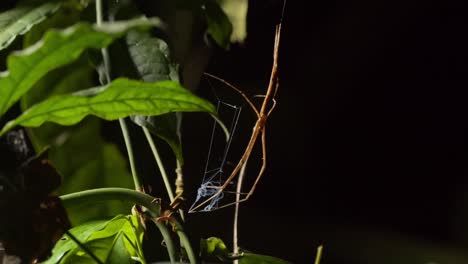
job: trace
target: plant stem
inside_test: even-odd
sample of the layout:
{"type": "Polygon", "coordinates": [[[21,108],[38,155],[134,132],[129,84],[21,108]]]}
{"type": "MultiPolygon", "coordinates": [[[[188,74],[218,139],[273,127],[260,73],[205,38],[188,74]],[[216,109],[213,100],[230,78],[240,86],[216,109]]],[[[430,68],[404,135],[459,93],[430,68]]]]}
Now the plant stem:
{"type": "MultiPolygon", "coordinates": [[[[176,179],[175,183],[176,187],[176,195],[178,196],[182,196],[184,192],[184,185],[183,174],[182,165],[180,161],[176,158],[176,179]]],[[[176,113],[177,126],[176,133],[179,140],[180,144],[182,144],[182,117],[183,117],[181,112],[177,112],[179,113],[176,113]]],[[[185,222],[185,217],[183,209],[179,209],[180,216],[183,222],[185,222]]]]}
{"type": "Polygon", "coordinates": [[[102,24],[103,18],[102,5],[102,1],[100,0],[95,0],[96,12],[96,22],[98,25],[102,24]]]}
{"type": "MultiPolygon", "coordinates": [[[[128,130],[124,119],[120,117],[119,121],[126,147],[131,171],[134,184],[136,190],[140,190],[141,186],[139,178],[136,169],[132,147],[131,141],[128,130]]],[[[108,51],[105,47],[101,51],[103,59],[104,67],[104,71],[106,79],[106,83],[108,84],[111,82],[110,71],[111,66],[108,51]]],[[[103,20],[102,0],[96,0],[96,23],[98,26],[102,24],[103,20]]]]}
{"type": "Polygon", "coordinates": [[[119,121],[122,132],[124,139],[128,155],[129,162],[134,184],[136,190],[141,190],[141,185],[136,169],[134,158],[132,145],[129,133],[128,132],[127,126],[124,119],[120,118],[119,121]]]}
{"type": "MultiPolygon", "coordinates": [[[[106,48],[102,48],[101,51],[103,58],[103,60],[105,71],[106,82],[109,83],[111,82],[110,73],[110,61],[108,52],[106,48]]],[[[99,27],[103,22],[102,0],[95,0],[96,12],[96,23],[99,27]]]]}
{"type": "MultiPolygon", "coordinates": [[[[236,200],[234,217],[233,236],[233,253],[236,257],[239,253],[238,238],[238,228],[239,208],[239,204],[242,187],[243,178],[244,178],[246,170],[247,164],[247,162],[245,162],[242,167],[240,172],[238,181],[236,189],[236,200]]],[[[233,264],[237,264],[239,263],[238,259],[233,260],[233,264]]]]}
{"type": "Polygon", "coordinates": [[[151,134],[147,128],[143,127],[143,131],[152,151],[153,155],[155,159],[159,169],[162,177],[169,197],[171,202],[175,201],[174,200],[174,194],[169,180],[165,169],[158,151],[154,142],[152,138],[151,134]]]}
{"type": "MultiPolygon", "coordinates": [[[[184,191],[183,186],[183,180],[182,165],[177,159],[176,162],[176,174],[177,176],[175,184],[176,184],[176,195],[178,196],[182,196],[184,191]]],[[[183,209],[179,209],[179,213],[181,218],[184,223],[185,221],[185,215],[183,209]]]]}
{"type": "Polygon", "coordinates": [[[172,239],[171,235],[169,230],[163,222],[159,222],[154,219],[156,218],[152,218],[154,223],[158,228],[164,239],[165,247],[166,245],[169,254],[169,258],[171,263],[177,263],[177,259],[176,248],[173,240],[172,239]]]}
{"type": "MultiPolygon", "coordinates": [[[[175,197],[168,177],[165,168],[155,144],[150,132],[147,128],[143,127],[143,131],[148,142],[153,153],[153,155],[156,161],[162,177],[169,197],[171,202],[175,201],[175,197]]],[[[182,221],[185,221],[185,219],[182,208],[181,210],[180,208],[179,211],[182,221]]],[[[176,171],[181,171],[181,166],[179,161],[177,161],[177,167],[176,171]]]]}
{"type": "Polygon", "coordinates": [[[76,204],[89,202],[92,203],[98,200],[119,200],[132,202],[140,205],[148,209],[149,212],[151,212],[152,217],[160,217],[160,204],[153,201],[155,198],[149,195],[132,189],[124,188],[97,188],[99,189],[94,189],[82,191],[64,195],[59,197],[63,200],[65,206],[72,206],[76,204]]]}
{"type": "Polygon", "coordinates": [[[183,245],[189,259],[189,262],[193,264],[197,263],[197,259],[190,242],[186,234],[181,230],[177,230],[177,233],[179,237],[181,244],[183,245]]]}
{"type": "MultiPolygon", "coordinates": [[[[171,202],[175,199],[173,191],[170,183],[165,169],[160,156],[150,132],[147,128],[143,127],[143,131],[152,151],[157,164],[164,182],[167,192],[171,202]]],[[[183,232],[181,233],[177,232],[181,240],[181,244],[186,250],[188,252],[188,250],[192,250],[191,247],[187,247],[184,245],[190,245],[190,243],[183,232]]],[[[183,210],[179,208],[179,211],[182,221],[185,221],[184,217],[183,210]]],[[[179,169],[180,164],[177,160],[177,168],[179,169]]],[[[196,256],[192,253],[188,253],[189,259],[191,255],[196,256]]],[[[191,263],[194,263],[192,259],[191,258],[191,263]]],[[[158,223],[157,220],[153,222],[158,223]]]]}
{"type": "Polygon", "coordinates": [[[317,249],[316,259],[315,260],[314,264],[320,264],[320,262],[322,254],[323,247],[321,244],[317,249]]]}

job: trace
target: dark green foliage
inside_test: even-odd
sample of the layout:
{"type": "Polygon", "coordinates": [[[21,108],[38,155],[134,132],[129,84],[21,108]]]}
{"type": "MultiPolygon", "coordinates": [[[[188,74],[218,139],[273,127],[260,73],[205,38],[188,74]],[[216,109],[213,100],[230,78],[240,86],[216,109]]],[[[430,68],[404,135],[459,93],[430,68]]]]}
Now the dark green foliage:
{"type": "MultiPolygon", "coordinates": [[[[207,39],[206,34],[220,47],[228,49],[239,21],[246,19],[242,16],[233,26],[229,18],[233,7],[224,1],[162,1],[144,5],[160,7],[168,13],[155,18],[150,10],[141,10],[143,4],[130,1],[106,1],[104,14],[85,0],[45,1],[25,1],[0,15],[0,48],[6,55],[7,71],[0,74],[0,117],[20,102],[22,114],[2,126],[0,137],[19,126],[25,127],[38,156],[30,160],[18,170],[10,169],[7,174],[15,175],[12,181],[0,171],[0,204],[2,211],[0,238],[8,253],[19,256],[24,262],[47,261],[43,263],[96,263],[96,258],[105,263],[146,263],[142,245],[145,232],[145,223],[154,223],[163,237],[171,261],[175,262],[178,256],[189,259],[191,263],[197,263],[197,258],[178,218],[176,210],[161,212],[159,200],[141,192],[141,186],[132,186],[132,179],[125,159],[116,146],[101,136],[101,123],[130,117],[136,124],[145,128],[166,142],[172,149],[179,164],[183,164],[183,155],[180,137],[180,112],[205,112],[212,116],[225,128],[219,119],[213,105],[184,87],[180,71],[190,54],[199,48],[194,40],[207,39]],[[187,10],[191,14],[184,17],[181,27],[174,26],[175,16],[187,10]],[[22,50],[10,52],[17,45],[8,46],[16,39],[22,42],[22,50]],[[104,15],[107,22],[94,24],[95,14],[104,15]],[[179,37],[181,32],[189,32],[186,42],[176,43],[179,37]],[[110,64],[105,55],[96,55],[101,51],[110,53],[110,64]],[[177,233],[181,243],[175,243],[172,238],[177,233]],[[60,237],[71,226],[70,233],[60,237]],[[119,64],[112,71],[112,63],[119,64]],[[55,243],[51,258],[47,259],[55,243]],[[61,194],[61,199],[50,192],[61,194]],[[196,19],[186,19],[193,14],[196,19]],[[102,79],[99,86],[97,75],[102,79]],[[66,207],[61,207],[62,198],[66,207]]],[[[202,256],[228,262],[238,257],[241,263],[287,263],[275,258],[247,253],[233,256],[221,240],[213,237],[202,244],[202,256]]],[[[246,10],[245,2],[241,1],[242,10],[246,10]]]]}
{"type": "MultiPolygon", "coordinates": [[[[138,71],[142,80],[146,82],[153,82],[167,80],[179,81],[178,65],[173,62],[168,45],[161,39],[155,37],[151,37],[149,33],[137,31],[132,31],[127,34],[126,39],[129,51],[134,64],[138,71]]],[[[177,129],[178,121],[175,113],[169,113],[158,116],[143,116],[139,115],[131,117],[132,121],[141,126],[147,128],[150,132],[159,137],[169,144],[175,155],[181,164],[183,164],[182,146],[180,139],[177,134],[177,129]]]]}

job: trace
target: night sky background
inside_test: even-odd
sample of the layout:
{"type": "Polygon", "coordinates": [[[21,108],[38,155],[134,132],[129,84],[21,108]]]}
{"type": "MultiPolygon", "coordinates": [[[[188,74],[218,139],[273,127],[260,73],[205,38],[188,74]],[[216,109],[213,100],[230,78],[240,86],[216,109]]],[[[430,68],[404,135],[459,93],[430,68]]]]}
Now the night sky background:
{"type": "MultiPolygon", "coordinates": [[[[453,264],[468,263],[468,186],[467,163],[468,63],[468,2],[454,0],[440,1],[309,1],[306,7],[302,1],[289,0],[286,5],[279,57],[280,87],[277,96],[277,107],[267,122],[268,168],[252,198],[242,205],[240,219],[240,246],[245,249],[286,259],[294,263],[313,263],[317,245],[324,245],[323,264],[453,264]]],[[[250,1],[248,20],[248,36],[244,44],[232,46],[229,51],[216,50],[206,70],[235,84],[251,95],[264,93],[270,75],[275,24],[281,18],[282,0],[250,1]]],[[[212,122],[208,116],[191,113],[184,118],[184,141],[187,199],[193,202],[206,159],[212,122]]],[[[188,227],[194,237],[221,236],[230,246],[233,210],[227,209],[214,212],[189,215],[188,227]]],[[[245,111],[233,150],[240,152],[251,133],[254,120],[251,113],[245,111]]],[[[203,96],[212,96],[212,85],[217,90],[225,89],[218,83],[210,84],[204,79],[197,91],[203,96]]],[[[261,154],[254,151],[255,159],[248,164],[254,178],[261,154]]],[[[115,127],[106,127],[110,139],[120,138],[120,134],[112,135],[110,131],[121,131],[115,127]]],[[[147,156],[147,163],[153,162],[148,148],[135,151],[147,156]]]]}
{"type": "MultiPolygon", "coordinates": [[[[284,17],[279,64],[281,85],[277,98],[277,107],[268,122],[269,169],[256,192],[241,211],[241,246],[247,249],[284,258],[297,263],[313,263],[316,245],[324,244],[324,263],[413,263],[468,263],[468,199],[466,122],[468,75],[468,3],[461,1],[310,1],[306,7],[302,2],[288,1],[284,17]]],[[[243,46],[234,46],[229,52],[216,54],[207,70],[235,83],[247,90],[258,93],[265,89],[271,66],[274,26],[280,18],[282,1],[251,1],[248,23],[248,37],[243,46]]],[[[229,221],[232,212],[195,216],[195,222],[214,221],[205,231],[229,232],[231,225],[220,221],[229,221]]]]}

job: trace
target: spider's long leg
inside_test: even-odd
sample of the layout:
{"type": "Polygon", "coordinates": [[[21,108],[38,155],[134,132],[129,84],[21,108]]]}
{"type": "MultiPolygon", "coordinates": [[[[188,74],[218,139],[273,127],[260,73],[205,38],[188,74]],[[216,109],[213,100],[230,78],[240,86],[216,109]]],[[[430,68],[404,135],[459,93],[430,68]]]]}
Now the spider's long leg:
{"type": "Polygon", "coordinates": [[[268,110],[267,117],[269,117],[269,116],[273,111],[276,106],[276,100],[273,98],[272,100],[273,104],[269,111],[268,110]]]}
{"type": "Polygon", "coordinates": [[[263,161],[262,162],[262,166],[259,172],[255,181],[250,190],[246,195],[245,197],[241,199],[237,202],[233,202],[219,207],[218,209],[219,209],[233,205],[237,203],[241,203],[247,201],[254,192],[256,188],[256,187],[259,182],[265,171],[267,166],[267,162],[266,157],[267,159],[266,144],[266,133],[264,128],[261,133],[262,147],[262,157],[263,161]]]}
{"type": "Polygon", "coordinates": [[[255,113],[256,113],[257,117],[261,117],[260,116],[259,112],[255,106],[252,102],[243,91],[236,87],[232,84],[225,80],[209,73],[207,73],[205,72],[204,74],[223,83],[233,89],[238,93],[244,98],[255,113]]]}
{"type": "Polygon", "coordinates": [[[257,185],[264,173],[266,169],[267,165],[267,161],[266,142],[266,133],[265,128],[264,126],[261,133],[262,153],[262,166],[259,172],[255,181],[246,197],[240,201],[244,201],[246,200],[252,195],[255,190],[257,185]]]}

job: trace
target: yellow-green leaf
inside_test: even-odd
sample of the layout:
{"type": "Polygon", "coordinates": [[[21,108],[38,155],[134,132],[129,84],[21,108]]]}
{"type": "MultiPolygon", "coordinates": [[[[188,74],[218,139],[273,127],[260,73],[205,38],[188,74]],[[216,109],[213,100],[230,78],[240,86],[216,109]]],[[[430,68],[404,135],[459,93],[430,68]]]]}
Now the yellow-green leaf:
{"type": "MultiPolygon", "coordinates": [[[[108,221],[94,221],[71,229],[70,232],[100,260],[105,264],[136,263],[136,260],[144,264],[146,263],[142,250],[142,246],[144,229],[137,217],[132,215],[129,216],[119,215],[108,221]]],[[[54,254],[43,264],[63,264],[72,263],[95,264],[93,258],[82,250],[82,248],[68,237],[66,235],[57,243],[52,252],[54,254]]]]}
{"type": "Polygon", "coordinates": [[[57,31],[52,30],[45,34],[44,38],[35,44],[23,50],[9,55],[7,59],[7,65],[8,71],[0,73],[0,116],[2,115],[44,76],[49,72],[77,60],[85,49],[90,48],[99,49],[107,46],[113,41],[126,33],[129,29],[137,27],[146,27],[160,25],[160,21],[156,19],[139,18],[132,20],[115,22],[111,24],[104,24],[100,26],[93,26],[87,23],[79,23],[64,30],[57,31]]]}
{"type": "Polygon", "coordinates": [[[31,5],[33,4],[25,5],[20,5],[15,8],[9,10],[0,14],[0,50],[1,50],[9,46],[18,35],[24,34],[30,30],[33,26],[41,22],[48,16],[57,11],[61,7],[61,2],[55,1],[49,1],[51,2],[46,2],[39,5],[31,5]]]}
{"type": "Polygon", "coordinates": [[[7,123],[0,133],[0,137],[15,126],[19,125],[27,127],[37,127],[46,122],[52,122],[64,125],[73,125],[80,121],[87,115],[93,115],[108,120],[114,120],[132,115],[159,115],[172,112],[206,112],[216,115],[214,106],[207,101],[196,96],[176,82],[170,81],[164,81],[152,83],[147,83],[121,78],[104,87],[92,88],[92,92],[104,90],[93,96],[86,96],[74,94],[58,96],[52,97],[32,107],[23,113],[20,117],[7,123]]]}

